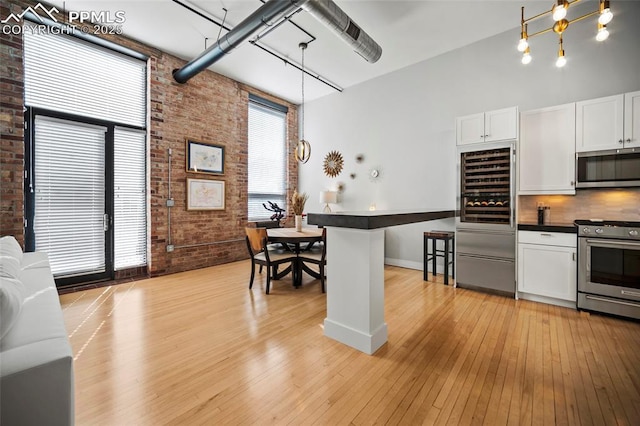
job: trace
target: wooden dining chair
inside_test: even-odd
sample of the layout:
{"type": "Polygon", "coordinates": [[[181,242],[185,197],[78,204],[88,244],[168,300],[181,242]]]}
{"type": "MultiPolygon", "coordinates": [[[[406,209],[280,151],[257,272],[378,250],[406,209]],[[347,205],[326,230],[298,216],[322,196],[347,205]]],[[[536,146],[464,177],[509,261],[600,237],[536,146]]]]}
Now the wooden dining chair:
{"type": "Polygon", "coordinates": [[[246,240],[247,246],[251,259],[251,275],[249,287],[251,290],[255,276],[255,266],[260,265],[260,273],[264,265],[267,271],[266,294],[269,294],[270,290],[271,279],[277,275],[277,266],[283,264],[289,263],[288,268],[292,268],[292,263],[296,261],[296,256],[294,253],[282,250],[271,250],[267,249],[268,236],[266,228],[250,228],[246,227],[246,240]]]}
{"type": "Polygon", "coordinates": [[[323,228],[322,237],[322,244],[318,245],[316,250],[301,251],[298,256],[299,261],[318,265],[322,292],[325,293],[325,277],[326,255],[326,228],[323,228]]]}

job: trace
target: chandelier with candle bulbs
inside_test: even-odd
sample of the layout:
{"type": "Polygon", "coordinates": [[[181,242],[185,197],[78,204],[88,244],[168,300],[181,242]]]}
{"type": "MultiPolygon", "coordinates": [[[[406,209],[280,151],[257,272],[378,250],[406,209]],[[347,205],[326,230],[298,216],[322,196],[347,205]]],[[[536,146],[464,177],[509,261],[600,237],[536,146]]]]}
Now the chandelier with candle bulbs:
{"type": "Polygon", "coordinates": [[[553,7],[549,10],[529,18],[525,19],[524,14],[524,5],[521,9],[522,13],[521,18],[521,37],[517,47],[519,51],[523,53],[521,62],[526,65],[532,61],[532,57],[529,42],[529,38],[554,31],[559,37],[559,46],[555,66],[561,68],[566,64],[566,59],[563,44],[563,34],[570,24],[598,15],[597,24],[597,31],[595,35],[596,40],[600,42],[606,40],[610,34],[607,29],[607,25],[611,22],[613,15],[610,9],[610,0],[600,0],[598,10],[593,11],[586,14],[570,20],[566,18],[568,10],[573,3],[577,3],[581,0],[557,0],[553,7]],[[528,23],[539,19],[550,14],[554,22],[551,27],[531,34],[528,33],[528,23]]]}

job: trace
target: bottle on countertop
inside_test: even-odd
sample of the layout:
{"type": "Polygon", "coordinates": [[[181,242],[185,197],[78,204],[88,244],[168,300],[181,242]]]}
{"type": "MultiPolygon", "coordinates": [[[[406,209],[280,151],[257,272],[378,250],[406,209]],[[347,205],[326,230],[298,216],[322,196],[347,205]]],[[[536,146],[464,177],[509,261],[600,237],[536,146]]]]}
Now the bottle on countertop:
{"type": "Polygon", "coordinates": [[[543,203],[538,203],[537,206],[537,224],[540,225],[544,224],[544,207],[543,203]]]}

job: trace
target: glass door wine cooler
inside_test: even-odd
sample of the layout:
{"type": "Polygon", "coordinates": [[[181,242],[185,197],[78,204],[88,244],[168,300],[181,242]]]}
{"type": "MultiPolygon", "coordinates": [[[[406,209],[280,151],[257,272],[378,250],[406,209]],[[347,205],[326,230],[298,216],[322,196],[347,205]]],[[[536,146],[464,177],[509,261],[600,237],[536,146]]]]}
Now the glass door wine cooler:
{"type": "Polygon", "coordinates": [[[461,178],[460,218],[461,222],[501,224],[510,224],[512,215],[511,182],[511,148],[504,148],[461,153],[461,162],[460,166],[461,178]]]}

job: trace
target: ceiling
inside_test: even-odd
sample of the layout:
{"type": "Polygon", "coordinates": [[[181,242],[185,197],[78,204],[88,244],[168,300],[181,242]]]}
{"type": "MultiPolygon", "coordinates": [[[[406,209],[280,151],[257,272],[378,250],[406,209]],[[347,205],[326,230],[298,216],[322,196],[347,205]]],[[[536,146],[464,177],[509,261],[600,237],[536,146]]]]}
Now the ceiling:
{"type": "MultiPolygon", "coordinates": [[[[375,64],[368,63],[323,24],[303,10],[291,19],[296,25],[286,22],[260,40],[264,46],[299,65],[301,61],[300,43],[312,40],[299,26],[315,38],[305,51],[305,69],[346,90],[352,86],[505,31],[514,28],[514,50],[519,36],[520,7],[524,5],[527,17],[551,8],[552,1],[525,0],[475,1],[442,0],[438,1],[416,0],[333,0],[341,9],[382,47],[382,57],[375,64]]],[[[116,11],[124,11],[125,20],[121,25],[122,32],[127,36],[186,60],[192,60],[217,39],[221,30],[219,26],[189,10],[183,4],[218,22],[225,20],[225,26],[233,27],[262,5],[261,0],[141,0],[119,1],[93,0],[48,0],[62,11],[109,12],[113,18],[116,11]]],[[[301,101],[301,71],[246,41],[236,49],[211,66],[211,70],[252,86],[297,104],[301,101]]],[[[336,93],[336,89],[308,76],[305,79],[305,101],[336,93]]]]}

